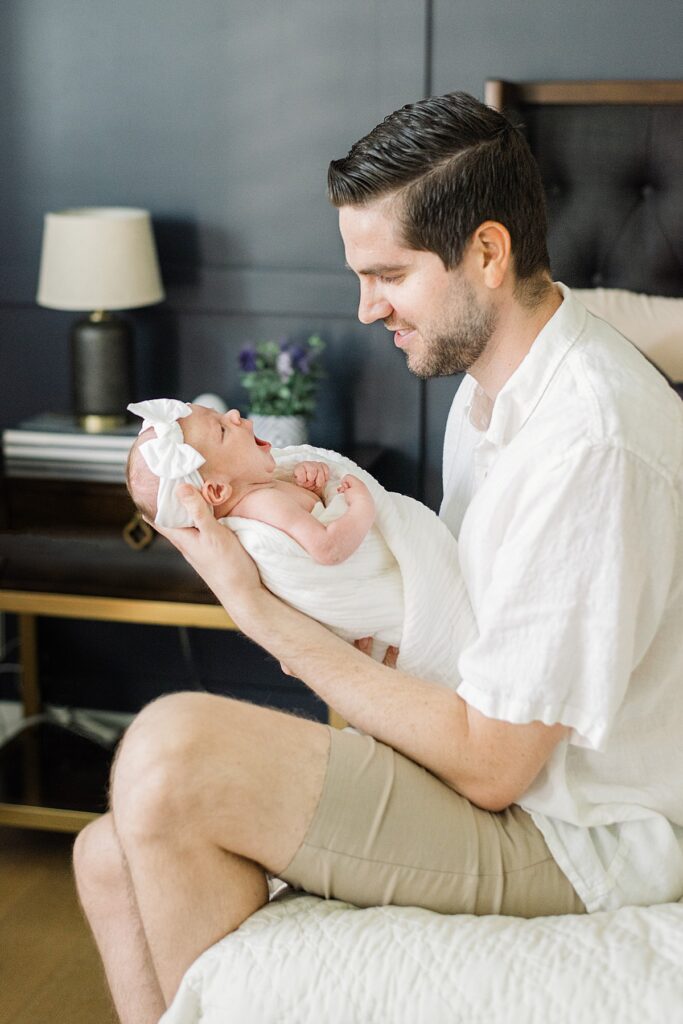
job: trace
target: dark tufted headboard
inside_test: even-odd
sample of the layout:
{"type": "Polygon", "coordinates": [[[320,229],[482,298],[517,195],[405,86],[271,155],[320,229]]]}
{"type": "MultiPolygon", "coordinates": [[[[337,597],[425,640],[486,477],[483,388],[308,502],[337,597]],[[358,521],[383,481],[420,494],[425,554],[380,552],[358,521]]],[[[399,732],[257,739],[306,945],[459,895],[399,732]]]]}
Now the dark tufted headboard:
{"type": "Polygon", "coordinates": [[[549,246],[553,276],[576,288],[620,288],[656,295],[683,296],[683,82],[568,82],[514,83],[488,81],[485,101],[524,125],[531,148],[539,163],[546,187],[549,221],[549,246]]]}

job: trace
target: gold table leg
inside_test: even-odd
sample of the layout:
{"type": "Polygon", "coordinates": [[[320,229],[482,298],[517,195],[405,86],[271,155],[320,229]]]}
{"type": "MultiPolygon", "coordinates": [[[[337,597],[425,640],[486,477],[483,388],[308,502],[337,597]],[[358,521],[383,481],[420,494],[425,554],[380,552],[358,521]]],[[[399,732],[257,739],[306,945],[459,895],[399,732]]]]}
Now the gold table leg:
{"type": "Polygon", "coordinates": [[[22,613],[18,617],[20,648],[21,674],[21,688],[23,709],[25,717],[39,714],[42,709],[38,675],[38,662],[36,616],[22,613]]]}
{"type": "MultiPolygon", "coordinates": [[[[40,714],[42,706],[38,675],[38,660],[36,615],[20,614],[18,620],[20,647],[19,653],[21,668],[21,693],[24,718],[40,714]]],[[[28,735],[24,738],[23,755],[23,799],[30,804],[39,804],[41,799],[40,787],[41,765],[41,752],[36,735],[28,735]]]]}

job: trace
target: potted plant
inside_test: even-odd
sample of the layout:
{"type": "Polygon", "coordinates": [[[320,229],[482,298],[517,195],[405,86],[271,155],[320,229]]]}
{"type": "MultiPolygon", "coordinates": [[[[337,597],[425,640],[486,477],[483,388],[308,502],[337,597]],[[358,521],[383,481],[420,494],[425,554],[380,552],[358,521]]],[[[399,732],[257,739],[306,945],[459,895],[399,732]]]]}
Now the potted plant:
{"type": "Polygon", "coordinates": [[[313,335],[303,342],[293,342],[284,337],[280,342],[266,341],[243,347],[239,354],[240,380],[249,395],[249,416],[253,421],[256,435],[271,442],[276,448],[305,443],[307,439],[307,419],[314,413],[318,384],[325,375],[319,360],[326,344],[319,336],[313,335]]]}

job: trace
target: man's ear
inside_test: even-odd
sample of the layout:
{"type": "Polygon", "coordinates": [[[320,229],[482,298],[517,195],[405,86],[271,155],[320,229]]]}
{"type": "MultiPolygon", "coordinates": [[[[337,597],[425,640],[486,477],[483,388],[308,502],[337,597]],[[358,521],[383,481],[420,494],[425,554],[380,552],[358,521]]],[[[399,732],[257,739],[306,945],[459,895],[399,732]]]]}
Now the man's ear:
{"type": "Polygon", "coordinates": [[[232,487],[227,483],[223,481],[211,480],[204,480],[201,491],[202,495],[208,504],[213,507],[218,507],[228,500],[232,492],[232,487]]]}
{"type": "Polygon", "coordinates": [[[475,230],[472,240],[476,258],[485,285],[490,288],[498,288],[503,282],[511,265],[511,239],[509,231],[502,223],[495,221],[485,221],[475,230]]]}

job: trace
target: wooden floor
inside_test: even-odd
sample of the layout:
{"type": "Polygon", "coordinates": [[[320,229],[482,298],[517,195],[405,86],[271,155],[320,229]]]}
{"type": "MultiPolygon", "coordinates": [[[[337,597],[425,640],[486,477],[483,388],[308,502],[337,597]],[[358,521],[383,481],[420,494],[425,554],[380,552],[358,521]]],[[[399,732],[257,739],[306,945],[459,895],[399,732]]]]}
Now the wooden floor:
{"type": "Polygon", "coordinates": [[[111,1005],[95,948],[77,902],[70,864],[73,836],[55,833],[13,829],[0,826],[0,1024],[114,1024],[116,1018],[111,1005]]]}

